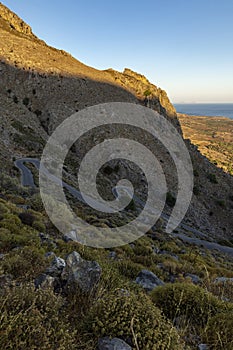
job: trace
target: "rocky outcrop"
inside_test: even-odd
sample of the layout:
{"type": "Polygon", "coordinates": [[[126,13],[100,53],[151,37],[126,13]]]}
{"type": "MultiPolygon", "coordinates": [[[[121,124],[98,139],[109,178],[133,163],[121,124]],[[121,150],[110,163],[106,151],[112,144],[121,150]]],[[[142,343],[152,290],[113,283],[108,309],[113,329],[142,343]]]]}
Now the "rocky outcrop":
{"type": "Polygon", "coordinates": [[[98,344],[98,350],[131,350],[132,348],[122,340],[117,338],[113,338],[111,339],[107,337],[99,339],[98,344]]]}
{"type": "Polygon", "coordinates": [[[165,91],[159,88],[153,84],[149,82],[149,80],[144,76],[136,72],[135,72],[128,68],[125,68],[123,73],[110,69],[106,70],[107,73],[112,76],[116,83],[129,90],[140,100],[146,105],[164,115],[177,120],[176,115],[176,111],[174,107],[171,103],[165,91]]]}
{"type": "Polygon", "coordinates": [[[32,30],[30,26],[24,22],[21,18],[11,11],[5,6],[1,3],[0,4],[0,18],[4,20],[9,23],[10,27],[20,33],[34,37],[36,36],[32,33],[32,30]]]}
{"type": "Polygon", "coordinates": [[[92,291],[97,285],[99,281],[102,271],[101,267],[97,262],[93,261],[88,261],[81,258],[80,254],[74,251],[67,256],[66,260],[55,256],[51,264],[44,273],[37,277],[35,281],[35,287],[45,289],[49,287],[54,289],[56,291],[61,291],[74,290],[78,288],[82,293],[88,293],[92,291]]]}
{"type": "Polygon", "coordinates": [[[142,287],[147,291],[151,291],[155,288],[159,286],[164,285],[164,282],[157,277],[153,272],[146,270],[142,270],[139,274],[136,279],[136,283],[140,285],[142,287]]]}

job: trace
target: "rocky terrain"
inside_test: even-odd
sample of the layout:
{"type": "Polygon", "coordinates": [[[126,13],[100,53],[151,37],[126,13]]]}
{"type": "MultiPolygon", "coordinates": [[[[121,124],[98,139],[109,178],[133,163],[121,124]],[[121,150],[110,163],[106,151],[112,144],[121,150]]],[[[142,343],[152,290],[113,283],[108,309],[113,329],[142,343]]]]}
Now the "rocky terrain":
{"type": "MultiPolygon", "coordinates": [[[[103,350],[212,349],[232,350],[233,344],[232,332],[233,320],[233,288],[232,255],[228,253],[233,246],[232,236],[233,216],[233,178],[206,158],[198,149],[197,136],[187,132],[187,123],[181,115],[179,123],[175,110],[164,91],[149,82],[145,77],[126,68],[123,73],[110,69],[100,71],[85,65],[63,51],[50,47],[34,35],[29,25],[0,3],[0,168],[0,297],[1,301],[0,348],[5,349],[103,350]],[[62,235],[49,220],[43,207],[38,188],[22,186],[20,170],[15,166],[15,160],[27,157],[40,159],[45,144],[49,136],[61,122],[75,112],[96,104],[111,101],[130,102],[143,105],[158,111],[181,132],[181,123],[186,141],[193,163],[195,184],[192,202],[183,223],[170,235],[165,232],[165,222],[174,204],[177,192],[176,169],[167,151],[162,145],[143,133],[131,129],[117,130],[124,136],[138,138],[155,153],[163,166],[168,185],[167,202],[161,219],[144,237],[130,244],[112,249],[95,249],[84,246],[72,240],[72,234],[62,235]],[[220,244],[223,249],[208,249],[208,244],[220,244]]],[[[94,144],[87,135],[72,148],[66,160],[65,181],[75,187],[77,183],[76,172],[83,155],[94,144]]],[[[94,226],[111,227],[124,223],[124,215],[111,221],[108,217],[100,217],[91,211],[85,210],[81,203],[68,196],[70,204],[76,213],[94,226]]],[[[134,168],[120,162],[102,170],[103,191],[118,176],[125,174],[139,186],[134,168]]],[[[28,165],[38,186],[38,171],[32,164],[28,165]]],[[[94,136],[95,142],[103,141],[104,135],[97,132],[94,136]]],[[[116,129],[106,129],[108,136],[115,135],[116,129]]],[[[133,205],[128,210],[128,215],[134,215],[135,209],[133,205]]],[[[139,192],[143,199],[144,192],[139,192]]]]}

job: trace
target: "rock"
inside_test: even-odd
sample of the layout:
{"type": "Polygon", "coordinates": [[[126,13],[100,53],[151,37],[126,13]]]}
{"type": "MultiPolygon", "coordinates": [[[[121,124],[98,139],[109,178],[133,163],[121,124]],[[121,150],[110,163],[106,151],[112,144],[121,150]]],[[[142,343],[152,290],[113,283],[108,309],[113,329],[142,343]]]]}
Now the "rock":
{"type": "Polygon", "coordinates": [[[205,344],[199,344],[198,347],[199,350],[208,350],[208,346],[205,344]]]}
{"type": "Polygon", "coordinates": [[[41,232],[40,234],[39,232],[39,236],[41,240],[41,243],[44,244],[50,245],[54,248],[58,247],[57,246],[56,244],[50,236],[41,232]]]}
{"type": "Polygon", "coordinates": [[[50,288],[54,289],[56,284],[56,280],[55,277],[50,276],[46,274],[41,274],[36,278],[34,282],[35,286],[35,288],[39,288],[44,289],[50,288]]]}
{"type": "Polygon", "coordinates": [[[75,251],[68,255],[66,262],[66,266],[63,271],[61,277],[68,287],[74,287],[78,286],[83,292],[87,293],[91,291],[98,283],[102,272],[102,270],[98,263],[94,261],[87,261],[81,258],[80,254],[75,251]]]}
{"type": "Polygon", "coordinates": [[[186,275],[185,273],[185,278],[190,278],[193,283],[195,284],[199,284],[201,283],[201,279],[199,278],[200,277],[194,274],[187,273],[186,275]]]}
{"type": "Polygon", "coordinates": [[[178,261],[179,259],[179,257],[175,254],[165,250],[159,250],[158,254],[164,255],[168,255],[172,257],[174,259],[178,261]]]}
{"type": "Polygon", "coordinates": [[[113,338],[111,339],[108,337],[103,338],[99,339],[98,344],[98,350],[132,350],[132,348],[126,343],[122,340],[117,338],[113,338]]]}
{"type": "Polygon", "coordinates": [[[110,251],[109,254],[109,258],[115,260],[117,257],[117,253],[114,251],[110,251]]]}
{"type": "Polygon", "coordinates": [[[76,242],[78,241],[76,232],[75,230],[71,230],[71,231],[63,235],[63,239],[66,243],[72,241],[76,241],[76,242]]]}
{"type": "Polygon", "coordinates": [[[56,257],[56,255],[52,262],[50,267],[46,269],[46,274],[53,277],[57,277],[61,275],[62,272],[66,265],[65,260],[59,257],[56,257]]]}
{"type": "Polygon", "coordinates": [[[44,256],[47,258],[50,258],[51,256],[55,256],[55,253],[53,252],[46,252],[44,256]]]}
{"type": "Polygon", "coordinates": [[[136,283],[143,287],[146,291],[151,291],[155,288],[159,286],[164,285],[164,282],[157,277],[153,272],[146,270],[142,270],[139,274],[136,279],[136,283]]]}
{"type": "Polygon", "coordinates": [[[233,283],[233,278],[221,277],[217,277],[214,282],[215,283],[225,283],[229,282],[233,283]]]}

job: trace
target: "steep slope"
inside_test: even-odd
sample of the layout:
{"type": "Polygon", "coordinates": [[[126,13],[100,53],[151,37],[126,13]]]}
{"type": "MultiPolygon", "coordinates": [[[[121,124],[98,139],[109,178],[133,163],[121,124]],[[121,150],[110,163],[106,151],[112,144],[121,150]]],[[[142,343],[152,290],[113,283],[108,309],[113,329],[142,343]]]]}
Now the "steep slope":
{"type": "MultiPolygon", "coordinates": [[[[121,73],[110,69],[102,71],[89,67],[78,61],[66,52],[52,48],[47,45],[33,34],[31,28],[3,5],[0,5],[0,36],[1,40],[0,53],[0,122],[0,160],[2,169],[13,175],[17,174],[13,167],[13,157],[34,156],[39,158],[48,137],[60,122],[75,112],[89,106],[104,102],[118,101],[145,104],[167,117],[180,131],[180,127],[175,110],[164,91],[152,84],[143,76],[128,69],[121,73]],[[145,91],[150,93],[145,101],[145,91]]],[[[185,221],[195,228],[199,228],[213,237],[231,237],[233,222],[231,193],[233,186],[232,178],[213,165],[198,152],[196,148],[187,142],[194,165],[195,175],[195,193],[185,221]],[[214,184],[213,178],[217,179],[214,184]]],[[[157,144],[151,146],[163,163],[167,177],[169,190],[175,196],[177,189],[176,171],[165,149],[157,144]]],[[[84,143],[81,151],[85,150],[84,143]]]]}

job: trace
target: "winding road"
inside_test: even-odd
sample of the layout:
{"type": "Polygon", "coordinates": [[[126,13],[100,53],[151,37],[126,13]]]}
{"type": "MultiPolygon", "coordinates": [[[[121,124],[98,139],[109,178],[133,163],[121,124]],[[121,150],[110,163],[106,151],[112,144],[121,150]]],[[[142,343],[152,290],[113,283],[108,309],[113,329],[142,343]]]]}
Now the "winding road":
{"type": "MultiPolygon", "coordinates": [[[[200,237],[203,238],[209,239],[208,235],[198,230],[183,223],[181,223],[177,229],[178,233],[172,233],[172,236],[180,239],[185,242],[199,246],[202,246],[210,250],[216,250],[220,251],[225,254],[229,255],[233,257],[233,248],[231,247],[221,245],[217,243],[208,241],[204,239],[200,239],[200,237]],[[194,233],[195,237],[190,237],[185,233],[194,233]]],[[[14,164],[19,170],[21,174],[21,185],[29,187],[36,188],[33,175],[31,171],[24,163],[29,163],[34,165],[38,171],[42,171],[44,175],[48,176],[51,179],[55,182],[60,182],[58,178],[48,172],[46,168],[40,169],[40,160],[36,158],[23,158],[15,160],[14,164]]],[[[63,181],[63,187],[67,189],[72,196],[77,199],[82,203],[86,204],[80,192],[76,189],[63,181]]],[[[106,207],[92,198],[88,197],[89,203],[93,203],[93,207],[97,208],[101,211],[106,211],[106,207]]],[[[134,195],[134,199],[139,205],[144,206],[144,203],[141,199],[134,195]]],[[[162,218],[167,222],[169,218],[169,216],[165,214],[161,214],[162,218]]],[[[128,195],[132,195],[128,190],[128,188],[122,186],[122,188],[128,195]]],[[[113,194],[117,197],[117,192],[113,189],[113,194]]]]}

